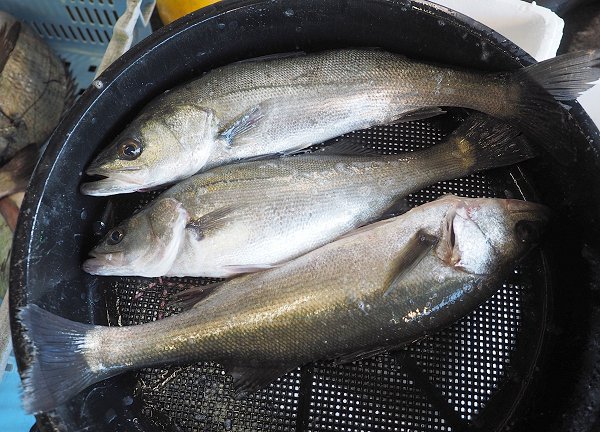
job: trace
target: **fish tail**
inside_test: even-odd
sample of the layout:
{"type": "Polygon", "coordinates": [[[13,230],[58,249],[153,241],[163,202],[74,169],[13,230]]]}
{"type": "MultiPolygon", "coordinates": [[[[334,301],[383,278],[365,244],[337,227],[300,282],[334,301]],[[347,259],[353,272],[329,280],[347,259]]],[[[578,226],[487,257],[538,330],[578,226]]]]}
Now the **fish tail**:
{"type": "Polygon", "coordinates": [[[576,149],[572,142],[581,134],[577,125],[568,112],[568,108],[556,101],[571,101],[593,86],[593,82],[600,78],[600,49],[565,54],[527,67],[513,74],[511,78],[513,83],[517,85],[519,91],[515,93],[517,109],[516,115],[509,118],[525,133],[532,138],[562,164],[567,164],[576,160],[576,149]]]}
{"type": "Polygon", "coordinates": [[[108,377],[93,371],[86,360],[86,335],[97,326],[71,321],[48,312],[35,305],[27,305],[19,312],[19,318],[26,331],[26,336],[34,345],[34,350],[29,368],[22,373],[23,393],[23,405],[26,413],[36,413],[52,409],[62,404],[93,383],[108,377]]]}
{"type": "Polygon", "coordinates": [[[461,124],[448,138],[447,142],[450,147],[450,151],[445,153],[452,157],[452,161],[445,160],[445,166],[460,165],[456,174],[461,176],[488,169],[515,164],[534,157],[536,153],[528,144],[522,133],[517,129],[502,121],[481,113],[474,113],[461,124]]]}

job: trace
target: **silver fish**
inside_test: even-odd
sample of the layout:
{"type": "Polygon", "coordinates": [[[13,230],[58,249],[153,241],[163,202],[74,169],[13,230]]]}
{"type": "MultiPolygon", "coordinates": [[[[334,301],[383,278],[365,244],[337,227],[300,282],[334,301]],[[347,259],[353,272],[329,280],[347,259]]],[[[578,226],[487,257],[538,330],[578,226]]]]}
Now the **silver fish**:
{"type": "Polygon", "coordinates": [[[18,315],[35,349],[30,368],[24,372],[24,406],[29,413],[52,409],[93,383],[130,370],[171,363],[210,361],[221,363],[232,376],[237,395],[241,396],[267,385],[278,377],[300,365],[320,359],[353,360],[410,342],[446,326],[469,312],[492,295],[501,283],[503,274],[537,243],[547,215],[545,207],[529,202],[493,199],[470,199],[448,196],[412,210],[401,216],[371,225],[276,268],[236,278],[212,288],[211,293],[184,292],[178,298],[189,310],[152,323],[125,327],[105,327],[73,322],[51,314],[34,305],[27,305],[18,315]]]}
{"type": "MultiPolygon", "coordinates": [[[[529,158],[533,154],[518,131],[489,117],[477,114],[467,120],[441,144],[425,150],[397,155],[363,155],[353,156],[317,153],[271,160],[247,162],[219,167],[185,180],[161,195],[145,209],[110,231],[101,243],[90,252],[91,257],[82,265],[85,271],[97,275],[187,276],[226,277],[272,267],[320,246],[353,229],[378,218],[397,202],[408,194],[439,181],[461,177],[483,169],[511,164],[529,158]]],[[[339,145],[330,147],[332,153],[340,152],[339,145]]]]}
{"type": "Polygon", "coordinates": [[[478,110],[514,124],[564,162],[573,159],[572,133],[574,128],[567,112],[555,100],[573,100],[600,76],[599,62],[600,50],[564,55],[514,72],[494,73],[468,71],[413,61],[400,55],[373,49],[348,49],[284,58],[238,63],[215,70],[196,80],[172,90],[154,100],[132,122],[87,168],[87,174],[105,177],[101,180],[82,184],[81,191],[89,195],[108,195],[137,191],[175,182],[212,167],[256,156],[290,153],[351,131],[389,123],[429,117],[441,113],[439,106],[458,106],[478,110]]]}

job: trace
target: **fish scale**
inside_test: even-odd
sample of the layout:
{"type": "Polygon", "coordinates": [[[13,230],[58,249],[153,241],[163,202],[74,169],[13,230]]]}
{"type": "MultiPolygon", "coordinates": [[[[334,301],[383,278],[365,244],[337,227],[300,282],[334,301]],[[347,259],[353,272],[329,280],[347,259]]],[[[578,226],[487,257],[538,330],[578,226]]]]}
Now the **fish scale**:
{"type": "Polygon", "coordinates": [[[599,64],[600,50],[577,53],[574,58],[559,57],[515,72],[487,73],[413,61],[401,55],[374,49],[347,49],[272,59],[260,59],[225,66],[161,95],[145,108],[88,167],[86,173],[106,178],[82,185],[82,192],[92,195],[107,195],[134,191],[177,181],[203,170],[245,159],[262,156],[292,153],[346,133],[379,125],[430,117],[441,113],[440,106],[455,106],[477,110],[514,124],[564,164],[574,158],[568,112],[555,101],[574,99],[600,76],[599,64]],[[131,158],[122,156],[122,145],[135,140],[139,155],[131,158]]]}
{"type": "Polygon", "coordinates": [[[546,210],[538,204],[511,200],[472,199],[449,196],[414,209],[399,217],[373,224],[273,269],[242,276],[209,288],[209,294],[180,293],[186,311],[157,321],[137,326],[108,327],[79,324],[55,316],[29,304],[19,316],[38,349],[31,369],[25,372],[25,403],[29,411],[48,409],[50,404],[59,403],[92,383],[129,370],[168,363],[212,361],[222,364],[232,375],[240,395],[265,386],[288,371],[308,362],[323,359],[349,360],[406,343],[437,330],[469,312],[494,292],[501,277],[535,245],[540,227],[546,222],[546,210]],[[74,356],[69,361],[59,362],[60,374],[55,367],[57,357],[74,356]],[[66,371],[77,376],[77,380],[65,380],[66,371]]]}
{"type": "MultiPolygon", "coordinates": [[[[253,161],[218,167],[185,180],[163,193],[145,209],[117,227],[91,252],[92,258],[84,263],[84,270],[94,274],[117,275],[227,277],[274,266],[321,246],[345,233],[380,217],[397,202],[410,193],[442,180],[461,177],[480,170],[521,161],[532,157],[532,152],[517,131],[487,116],[473,116],[438,146],[417,152],[400,155],[339,155],[349,144],[342,142],[316,153],[263,161],[253,161]],[[185,223],[175,219],[165,224],[158,221],[168,217],[167,213],[184,212],[185,223]],[[110,236],[115,232],[120,239],[115,243],[110,236]]],[[[355,151],[356,143],[350,143],[355,151]]]]}

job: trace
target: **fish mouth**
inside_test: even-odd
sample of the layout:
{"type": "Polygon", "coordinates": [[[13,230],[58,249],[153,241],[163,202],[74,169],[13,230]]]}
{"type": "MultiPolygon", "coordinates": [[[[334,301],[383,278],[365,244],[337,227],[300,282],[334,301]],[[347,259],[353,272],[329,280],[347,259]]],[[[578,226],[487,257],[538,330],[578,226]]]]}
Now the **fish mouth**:
{"type": "Polygon", "coordinates": [[[93,176],[98,176],[109,177],[107,176],[123,173],[139,171],[142,169],[138,166],[127,166],[116,168],[112,168],[104,167],[102,163],[97,165],[93,164],[86,169],[86,174],[93,176]]]}
{"type": "Polygon", "coordinates": [[[105,196],[126,193],[132,193],[149,187],[144,181],[136,176],[127,175],[128,173],[135,172],[139,172],[141,168],[125,169],[115,172],[107,173],[103,170],[99,169],[88,169],[85,173],[102,177],[101,179],[95,181],[82,183],[80,189],[83,194],[93,196],[105,196]]]}
{"type": "Polygon", "coordinates": [[[100,254],[92,252],[88,255],[92,256],[82,264],[82,269],[86,272],[95,275],[118,275],[125,276],[130,274],[126,272],[122,274],[118,271],[122,268],[124,271],[123,262],[124,255],[122,252],[118,252],[107,254],[100,254]]]}

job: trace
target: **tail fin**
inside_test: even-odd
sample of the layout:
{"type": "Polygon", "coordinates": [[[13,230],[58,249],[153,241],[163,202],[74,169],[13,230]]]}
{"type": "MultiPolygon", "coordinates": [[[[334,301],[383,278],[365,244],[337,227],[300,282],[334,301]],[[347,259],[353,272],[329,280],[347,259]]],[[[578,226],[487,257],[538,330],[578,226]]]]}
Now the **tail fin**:
{"type": "Polygon", "coordinates": [[[30,366],[23,374],[23,403],[25,411],[29,413],[35,413],[50,410],[60,405],[93,383],[105,378],[92,371],[85,358],[86,346],[86,334],[96,326],[74,322],[48,312],[35,305],[28,305],[19,312],[19,317],[26,331],[27,338],[33,343],[35,348],[30,366]]]}
{"type": "Polygon", "coordinates": [[[584,92],[594,86],[593,82],[600,78],[600,49],[597,49],[564,54],[554,58],[529,66],[518,72],[519,78],[527,77],[532,79],[540,85],[557,100],[562,101],[574,100],[584,92]]]}
{"type": "Polygon", "coordinates": [[[465,120],[447,139],[451,145],[459,150],[452,152],[453,157],[458,156],[467,168],[466,174],[514,164],[534,157],[535,153],[527,143],[525,138],[520,131],[503,122],[482,113],[475,113],[465,120]]]}
{"type": "Polygon", "coordinates": [[[516,104],[518,112],[510,120],[515,121],[517,126],[546,150],[561,164],[567,164],[576,160],[576,152],[573,141],[579,134],[576,124],[566,109],[556,101],[563,101],[574,100],[581,94],[593,86],[593,82],[600,78],[600,49],[565,54],[527,67],[513,74],[511,78],[512,82],[517,84],[520,90],[517,97],[516,104]]]}

